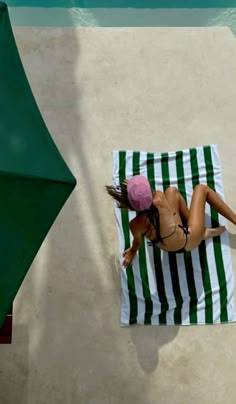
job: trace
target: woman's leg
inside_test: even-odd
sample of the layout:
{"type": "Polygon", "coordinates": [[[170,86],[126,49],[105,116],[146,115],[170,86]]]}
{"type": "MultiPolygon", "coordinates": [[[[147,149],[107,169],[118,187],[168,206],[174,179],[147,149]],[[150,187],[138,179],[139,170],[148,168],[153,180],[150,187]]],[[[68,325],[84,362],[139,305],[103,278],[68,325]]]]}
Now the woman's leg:
{"type": "Polygon", "coordinates": [[[224,225],[214,229],[205,228],[205,207],[206,201],[220,214],[233,223],[236,224],[236,215],[229,207],[216,193],[216,192],[206,185],[200,184],[194,188],[191,202],[188,223],[190,233],[188,239],[187,249],[191,249],[200,243],[202,239],[205,239],[209,237],[213,237],[220,234],[224,231],[224,225]]]}
{"type": "Polygon", "coordinates": [[[189,210],[186,204],[184,199],[176,187],[168,187],[165,191],[164,193],[170,207],[174,214],[176,211],[175,218],[179,225],[180,224],[182,223],[182,219],[186,224],[188,222],[189,216],[189,210]]]}

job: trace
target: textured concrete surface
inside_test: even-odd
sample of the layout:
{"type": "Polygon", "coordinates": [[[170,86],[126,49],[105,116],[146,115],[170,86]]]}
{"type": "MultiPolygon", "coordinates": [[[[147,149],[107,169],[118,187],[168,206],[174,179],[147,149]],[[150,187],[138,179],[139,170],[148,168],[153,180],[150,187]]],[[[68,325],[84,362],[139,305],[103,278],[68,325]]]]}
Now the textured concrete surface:
{"type": "MultiPolygon", "coordinates": [[[[141,28],[137,29],[117,28],[110,29],[88,28],[14,28],[14,31],[21,56],[33,91],[49,129],[59,148],[78,180],[78,186],[58,218],[24,282],[15,302],[13,345],[0,347],[0,404],[133,404],[234,404],[236,399],[234,390],[236,367],[236,324],[220,326],[162,327],[134,327],[123,329],[119,327],[120,284],[116,262],[117,240],[112,203],[104,191],[104,184],[111,183],[111,150],[116,149],[128,149],[164,151],[211,143],[218,143],[222,166],[226,198],[229,204],[236,209],[236,196],[234,190],[236,178],[235,142],[236,124],[235,112],[236,98],[236,41],[229,28],[141,28]]],[[[233,264],[236,265],[236,229],[229,225],[233,264]]]]}

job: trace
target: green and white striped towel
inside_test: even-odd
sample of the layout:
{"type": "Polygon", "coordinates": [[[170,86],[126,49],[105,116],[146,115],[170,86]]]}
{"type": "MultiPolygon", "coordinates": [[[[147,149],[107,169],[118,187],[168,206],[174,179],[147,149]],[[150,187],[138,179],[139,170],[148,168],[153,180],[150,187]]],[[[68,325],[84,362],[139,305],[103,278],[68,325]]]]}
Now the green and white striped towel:
{"type": "MultiPolygon", "coordinates": [[[[115,205],[115,214],[118,232],[119,244],[119,259],[121,279],[122,298],[121,305],[121,325],[126,326],[131,324],[174,325],[180,324],[184,325],[222,323],[235,321],[234,302],[234,285],[228,235],[226,231],[218,237],[204,241],[194,250],[181,254],[169,253],[162,251],[157,247],[149,246],[145,238],[132,264],[125,269],[122,265],[122,256],[123,250],[129,247],[132,241],[132,236],[129,231],[128,222],[135,216],[135,212],[121,210],[115,205]]],[[[223,191],[220,162],[216,145],[210,145],[193,148],[175,152],[161,153],[152,153],[132,151],[113,151],[113,182],[115,186],[122,184],[123,180],[137,174],[141,174],[147,177],[153,189],[165,190],[169,186],[177,186],[189,206],[193,187],[199,183],[204,183],[215,189],[218,194],[223,198],[223,191]]],[[[206,226],[214,226],[219,223],[224,225],[226,220],[207,204],[206,209],[206,226]]]]}

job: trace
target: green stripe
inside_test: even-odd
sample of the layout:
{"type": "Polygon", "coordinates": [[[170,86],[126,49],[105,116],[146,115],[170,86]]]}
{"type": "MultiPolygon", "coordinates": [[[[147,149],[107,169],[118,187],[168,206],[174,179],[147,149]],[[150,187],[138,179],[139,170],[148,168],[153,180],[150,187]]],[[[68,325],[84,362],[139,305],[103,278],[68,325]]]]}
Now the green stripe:
{"type": "Polygon", "coordinates": [[[176,162],[177,180],[177,186],[179,191],[183,197],[187,205],[187,203],[186,191],[185,184],[184,170],[183,159],[183,153],[182,151],[178,151],[177,153],[176,151],[176,162]]]}
{"type": "MultiPolygon", "coordinates": [[[[185,251],[184,257],[186,276],[190,300],[189,305],[189,316],[191,324],[197,324],[197,296],[194,278],[192,260],[191,253],[185,251]]],[[[183,151],[177,151],[176,154],[176,166],[177,176],[178,180],[177,181],[178,188],[186,203],[187,203],[186,189],[185,184],[184,168],[183,155],[183,151]]]]}
{"type": "Polygon", "coordinates": [[[174,313],[174,320],[175,324],[181,324],[182,322],[182,313],[183,299],[181,293],[179,278],[178,274],[177,263],[176,253],[171,253],[171,252],[168,254],[169,258],[169,262],[171,275],[173,291],[175,298],[176,303],[176,307],[174,313]]]}
{"type": "MultiPolygon", "coordinates": [[[[132,265],[129,265],[126,270],[129,295],[130,307],[130,315],[129,324],[133,324],[137,323],[137,299],[135,289],[134,277],[133,272],[132,265]]],[[[127,210],[121,209],[121,218],[125,244],[125,249],[130,247],[129,224],[129,219],[127,210]]],[[[121,185],[126,177],[125,173],[126,159],[126,151],[119,151],[119,180],[121,185]]]]}
{"type": "MultiPolygon", "coordinates": [[[[220,316],[221,322],[228,322],[227,303],[227,286],[224,268],[224,264],[223,260],[221,247],[220,236],[213,238],[213,242],[216,265],[218,280],[220,288],[220,298],[221,312],[220,316]]],[[[207,178],[207,182],[208,186],[215,190],[214,173],[212,160],[211,149],[209,145],[204,148],[204,155],[206,168],[207,178]]],[[[212,228],[219,225],[218,214],[216,210],[211,207],[212,228]]]]}
{"type": "MultiPolygon", "coordinates": [[[[206,323],[213,323],[213,312],[212,291],[211,286],[209,269],[207,259],[206,244],[203,240],[199,246],[199,254],[201,269],[203,285],[204,289],[205,299],[205,319],[206,323]]],[[[192,172],[192,179],[193,189],[199,182],[199,173],[197,161],[197,153],[196,149],[190,149],[191,168],[192,172]]]]}
{"type": "MultiPolygon", "coordinates": [[[[165,292],[164,282],[163,271],[159,248],[157,246],[153,246],[153,254],[155,270],[156,280],[157,284],[157,288],[159,299],[161,306],[161,313],[159,316],[159,323],[162,324],[166,324],[166,312],[168,311],[169,307],[165,292]]],[[[155,190],[155,182],[154,159],[154,154],[152,153],[147,153],[147,174],[150,185],[153,190],[155,190]]]]}
{"type": "Polygon", "coordinates": [[[168,153],[163,153],[161,156],[161,166],[162,172],[163,188],[164,190],[170,186],[169,174],[169,170],[168,161],[169,160],[168,153]]]}
{"type": "Polygon", "coordinates": [[[139,175],[140,173],[140,152],[133,152],[133,166],[132,164],[133,175],[139,175]]]}
{"type": "MultiPolygon", "coordinates": [[[[139,260],[140,274],[142,282],[143,294],[145,302],[145,314],[144,323],[147,324],[151,324],[151,319],[153,312],[153,304],[151,299],[151,295],[149,286],[149,282],[147,268],[146,260],[145,243],[144,238],[143,237],[142,242],[142,243],[139,249],[139,260]]],[[[141,174],[140,173],[140,153],[138,152],[133,152],[133,175],[141,174]]]]}
{"type": "Polygon", "coordinates": [[[154,162],[154,154],[152,153],[147,153],[147,176],[152,190],[155,190],[155,179],[154,162]]]}
{"type": "MultiPolygon", "coordinates": [[[[169,253],[168,255],[170,272],[171,276],[172,283],[172,287],[175,299],[176,305],[174,312],[174,320],[175,324],[180,324],[182,321],[182,315],[181,310],[182,312],[183,299],[181,293],[178,273],[177,266],[177,261],[176,254],[174,253],[169,253]]],[[[164,190],[168,187],[170,186],[170,178],[169,167],[168,163],[169,159],[168,153],[164,153],[162,154],[161,163],[162,167],[163,185],[164,190]]]]}
{"type": "Polygon", "coordinates": [[[144,240],[142,240],[142,243],[139,250],[139,257],[140,273],[142,281],[143,293],[145,301],[145,316],[144,323],[147,324],[151,324],[151,318],[153,314],[153,303],[151,299],[151,296],[149,286],[149,282],[148,278],[146,261],[145,246],[144,240]]]}
{"type": "MultiPolygon", "coordinates": [[[[193,281],[193,270],[191,258],[188,253],[184,253],[185,268],[188,287],[190,299],[190,323],[196,323],[197,319],[196,315],[195,310],[196,309],[192,310],[192,306],[194,308],[196,301],[196,290],[195,285],[193,281]],[[192,280],[191,278],[192,275],[192,280]]],[[[176,151],[176,162],[177,182],[177,186],[179,191],[187,204],[187,200],[185,182],[184,170],[183,155],[183,151],[176,151]]],[[[183,298],[181,292],[179,278],[177,279],[174,278],[174,282],[176,290],[175,294],[177,297],[177,305],[176,316],[180,317],[182,309],[183,303],[183,298]]],[[[176,266],[176,273],[177,271],[177,264],[172,257],[172,265],[176,266]]]]}
{"type": "MultiPolygon", "coordinates": [[[[193,287],[195,286],[193,282],[191,282],[191,276],[194,276],[193,275],[193,270],[191,258],[188,253],[184,253],[185,268],[189,294],[190,298],[190,312],[189,310],[190,323],[196,323],[197,319],[197,317],[194,310],[192,314],[192,307],[194,307],[195,300],[196,294],[196,289],[193,287]],[[192,274],[190,276],[189,270],[192,274]]],[[[187,204],[187,199],[185,183],[184,169],[183,156],[183,151],[177,151],[176,154],[176,162],[177,182],[177,186],[179,191],[187,204]]],[[[180,301],[180,307],[182,308],[183,303],[182,301],[182,305],[180,301]]]]}
{"type": "Polygon", "coordinates": [[[162,266],[161,258],[161,254],[160,250],[157,246],[153,246],[153,253],[155,269],[156,280],[157,282],[157,287],[159,299],[161,306],[161,312],[159,316],[159,323],[163,325],[167,323],[166,316],[167,311],[169,310],[169,306],[165,292],[164,280],[162,266]]]}
{"type": "Polygon", "coordinates": [[[201,270],[203,284],[205,299],[205,320],[207,324],[212,324],[213,322],[213,305],[212,292],[210,278],[210,273],[207,258],[206,246],[205,242],[203,242],[198,247],[199,251],[199,255],[201,270]]]}
{"type": "Polygon", "coordinates": [[[190,323],[193,324],[197,324],[197,302],[198,302],[193,272],[194,272],[192,262],[191,252],[187,252],[184,254],[184,258],[186,270],[186,274],[188,287],[190,299],[190,314],[189,312],[190,318],[190,323]]]}

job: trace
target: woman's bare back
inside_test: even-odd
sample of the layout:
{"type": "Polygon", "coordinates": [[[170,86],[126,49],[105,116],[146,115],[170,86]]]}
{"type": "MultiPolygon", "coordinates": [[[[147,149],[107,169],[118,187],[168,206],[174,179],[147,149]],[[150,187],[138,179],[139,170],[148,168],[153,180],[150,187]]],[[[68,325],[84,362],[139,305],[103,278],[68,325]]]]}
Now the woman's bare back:
{"type": "MultiPolygon", "coordinates": [[[[157,208],[159,212],[160,228],[160,232],[161,238],[164,238],[163,242],[157,242],[158,247],[164,250],[169,251],[175,251],[181,249],[186,243],[186,236],[181,228],[178,227],[178,225],[182,225],[182,220],[180,217],[179,212],[174,211],[171,207],[164,193],[160,191],[156,191],[153,195],[153,205],[157,208]]],[[[156,231],[154,227],[150,222],[148,218],[148,214],[144,212],[139,215],[132,221],[134,226],[135,224],[139,230],[143,234],[151,241],[155,240],[157,237],[156,231]]]]}

